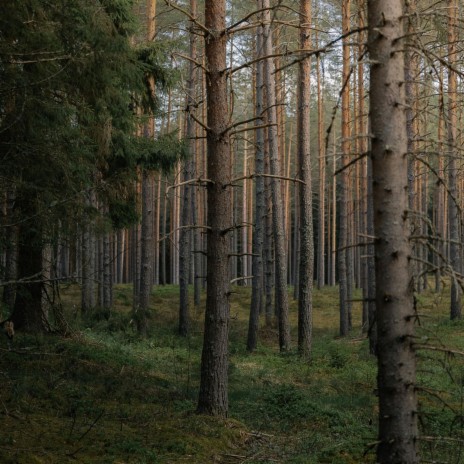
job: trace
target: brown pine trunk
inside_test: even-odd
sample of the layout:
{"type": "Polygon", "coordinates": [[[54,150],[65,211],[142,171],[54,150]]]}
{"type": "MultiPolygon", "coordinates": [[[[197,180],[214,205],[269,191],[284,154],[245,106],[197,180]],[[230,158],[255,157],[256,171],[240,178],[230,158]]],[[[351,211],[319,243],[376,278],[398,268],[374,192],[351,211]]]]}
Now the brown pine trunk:
{"type": "MultiPolygon", "coordinates": [[[[298,350],[300,355],[306,358],[310,358],[312,335],[312,304],[313,282],[314,252],[312,213],[312,188],[310,142],[310,82],[311,62],[310,57],[300,60],[298,78],[298,125],[297,129],[298,139],[298,177],[301,182],[299,190],[300,226],[299,255],[299,283],[298,306],[298,350]]],[[[300,48],[305,51],[311,48],[311,0],[300,0],[300,48]]]]}
{"type": "MultiPolygon", "coordinates": [[[[287,264],[282,197],[282,182],[279,178],[273,177],[271,181],[272,207],[275,262],[275,303],[278,314],[279,336],[279,346],[281,351],[287,351],[290,347],[289,307],[287,289],[287,264]]],[[[275,68],[274,62],[271,56],[273,52],[272,42],[271,19],[269,0],[263,0],[262,6],[265,10],[263,14],[263,47],[266,58],[264,62],[265,73],[266,100],[269,128],[268,126],[270,172],[272,176],[280,176],[281,172],[279,160],[276,103],[276,96],[274,76],[275,68]]]]}
{"type": "Polygon", "coordinates": [[[230,143],[228,125],[229,117],[226,64],[226,50],[227,38],[225,32],[226,0],[205,0],[205,26],[209,32],[205,36],[205,51],[207,63],[207,124],[209,129],[207,133],[207,173],[210,180],[207,187],[208,197],[207,223],[208,227],[207,262],[207,295],[205,317],[204,340],[202,354],[200,391],[197,412],[222,417],[228,415],[228,352],[230,275],[229,254],[229,232],[232,222],[232,218],[230,201],[231,193],[230,143]]]}
{"type": "Polygon", "coordinates": [[[141,335],[146,337],[148,312],[150,300],[150,295],[152,286],[153,258],[153,197],[152,192],[153,178],[153,174],[144,169],[142,173],[142,214],[141,235],[140,258],[140,288],[138,298],[138,304],[136,309],[135,318],[137,325],[137,332],[141,335]]]}
{"type": "MultiPolygon", "coordinates": [[[[252,248],[253,253],[252,264],[252,291],[247,342],[247,351],[251,352],[256,349],[258,340],[259,318],[260,312],[263,305],[263,255],[265,200],[264,183],[264,178],[262,175],[264,172],[264,130],[258,127],[255,132],[255,147],[256,147],[254,168],[256,173],[255,192],[254,230],[252,248]]],[[[262,117],[263,109],[263,64],[261,60],[256,66],[256,72],[255,111],[256,117],[262,117]]],[[[257,57],[262,56],[262,30],[258,27],[256,44],[257,52],[257,57]]],[[[263,121],[257,120],[256,125],[261,125],[263,121]]],[[[261,2],[261,0],[258,0],[258,9],[261,2]]]]}
{"type": "MultiPolygon", "coordinates": [[[[342,80],[344,87],[342,91],[342,119],[341,126],[342,148],[340,182],[339,227],[338,256],[339,288],[340,322],[340,336],[346,336],[350,329],[350,317],[349,304],[350,296],[349,291],[350,287],[348,265],[348,248],[349,226],[348,222],[349,204],[349,175],[347,167],[350,149],[349,102],[349,86],[348,82],[350,70],[349,39],[348,37],[343,40],[343,65],[342,80]]],[[[350,28],[350,0],[343,0],[342,5],[342,25],[343,33],[347,33],[350,28]]]]}
{"type": "MultiPolygon", "coordinates": [[[[457,139],[457,79],[456,72],[448,68],[448,154],[449,158],[448,163],[448,189],[449,193],[448,210],[450,242],[450,262],[453,272],[460,273],[461,252],[459,226],[458,191],[457,179],[458,173],[458,169],[456,161],[457,153],[456,147],[457,139]]],[[[457,61],[457,20],[458,8],[456,0],[449,0],[448,41],[448,58],[450,66],[454,69],[457,61]]],[[[461,319],[461,292],[459,284],[454,276],[452,276],[451,292],[450,315],[451,319],[461,319]]]]}
{"type": "Polygon", "coordinates": [[[325,140],[324,135],[324,113],[322,89],[321,64],[321,59],[318,53],[316,64],[317,90],[318,125],[318,147],[319,155],[318,159],[319,163],[319,197],[318,220],[318,239],[317,260],[318,264],[317,279],[317,286],[320,290],[325,284],[326,280],[325,276],[326,270],[325,262],[326,244],[325,239],[326,229],[325,227],[326,223],[325,212],[326,174],[325,140]]]}
{"type": "MultiPolygon", "coordinates": [[[[189,293],[188,289],[191,260],[191,241],[192,233],[189,227],[192,223],[191,206],[191,193],[193,189],[189,184],[185,184],[182,188],[181,207],[181,217],[179,247],[179,288],[180,292],[179,305],[179,334],[182,336],[187,336],[189,332],[189,293]]],[[[189,75],[187,101],[187,110],[186,121],[187,127],[186,134],[188,141],[190,158],[184,162],[182,177],[183,182],[193,179],[196,142],[195,135],[196,124],[193,118],[195,111],[196,67],[193,61],[196,61],[196,36],[193,29],[194,25],[192,21],[192,29],[190,35],[190,56],[192,60],[189,65],[189,75]]],[[[194,19],[197,15],[197,4],[196,0],[190,0],[190,14],[194,19]]]]}

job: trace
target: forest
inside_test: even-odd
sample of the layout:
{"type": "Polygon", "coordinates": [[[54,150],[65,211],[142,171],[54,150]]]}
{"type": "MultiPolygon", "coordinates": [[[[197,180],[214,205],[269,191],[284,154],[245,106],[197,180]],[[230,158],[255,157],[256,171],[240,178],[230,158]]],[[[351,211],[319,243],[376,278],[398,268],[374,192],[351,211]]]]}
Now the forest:
{"type": "Polygon", "coordinates": [[[464,322],[461,315],[464,272],[463,54],[461,1],[391,0],[1,0],[0,5],[0,325],[0,462],[6,464],[103,463],[122,464],[169,463],[339,463],[464,463],[464,322]]]}

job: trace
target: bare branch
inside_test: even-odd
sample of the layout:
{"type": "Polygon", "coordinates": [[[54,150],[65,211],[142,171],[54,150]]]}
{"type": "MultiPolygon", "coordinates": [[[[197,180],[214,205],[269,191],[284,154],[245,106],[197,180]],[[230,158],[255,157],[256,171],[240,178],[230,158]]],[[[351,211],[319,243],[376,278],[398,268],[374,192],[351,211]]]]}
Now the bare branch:
{"type": "Polygon", "coordinates": [[[165,0],[166,5],[167,5],[178,11],[182,13],[190,19],[194,24],[206,34],[210,34],[210,32],[205,26],[205,25],[200,22],[187,11],[178,5],[174,3],[170,0],[165,0]]]}
{"type": "Polygon", "coordinates": [[[202,183],[213,183],[213,181],[209,179],[204,179],[200,177],[196,179],[191,179],[186,181],[175,184],[167,187],[166,191],[166,195],[170,189],[176,188],[184,185],[193,184],[200,185],[200,187],[202,183]]]}

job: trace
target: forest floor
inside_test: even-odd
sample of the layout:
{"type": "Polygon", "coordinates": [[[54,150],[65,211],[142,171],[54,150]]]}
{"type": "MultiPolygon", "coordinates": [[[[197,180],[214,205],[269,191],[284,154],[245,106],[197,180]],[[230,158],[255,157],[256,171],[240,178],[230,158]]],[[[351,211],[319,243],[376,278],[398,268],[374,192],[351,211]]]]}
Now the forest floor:
{"type": "MultiPolygon", "coordinates": [[[[178,288],[172,285],[153,288],[149,337],[145,341],[138,338],[130,321],[132,287],[119,285],[115,289],[115,307],[109,318],[99,311],[83,320],[75,309],[80,297],[78,286],[62,287],[63,300],[68,320],[76,332],[72,337],[17,334],[12,351],[7,350],[6,339],[0,347],[0,462],[4,464],[122,463],[235,463],[374,463],[377,428],[376,365],[361,330],[359,301],[354,304],[352,336],[342,339],[338,337],[337,288],[315,291],[313,356],[310,364],[301,360],[295,351],[279,354],[276,328],[260,328],[258,351],[249,355],[245,349],[250,293],[250,288],[237,287],[232,295],[229,384],[230,419],[220,420],[195,414],[198,391],[202,334],[203,310],[193,308],[191,334],[188,338],[177,337],[178,288]]],[[[444,293],[427,292],[418,296],[418,343],[427,347],[419,349],[418,386],[420,397],[421,451],[423,462],[464,463],[464,352],[464,321],[450,322],[447,315],[449,303],[444,293]]],[[[296,346],[296,303],[292,302],[291,314],[293,341],[296,346]]]]}

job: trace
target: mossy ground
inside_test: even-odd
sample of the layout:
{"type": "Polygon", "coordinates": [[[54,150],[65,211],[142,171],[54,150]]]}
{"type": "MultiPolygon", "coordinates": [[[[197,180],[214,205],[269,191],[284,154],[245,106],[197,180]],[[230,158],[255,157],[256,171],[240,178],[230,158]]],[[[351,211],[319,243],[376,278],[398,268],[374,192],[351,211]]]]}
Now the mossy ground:
{"type": "MultiPolygon", "coordinates": [[[[0,462],[5,464],[104,463],[341,463],[373,463],[377,429],[376,367],[360,328],[360,304],[355,303],[352,335],[344,340],[338,337],[337,288],[315,291],[313,356],[310,363],[302,361],[294,350],[284,354],[278,353],[276,328],[261,327],[258,351],[250,355],[245,350],[250,288],[237,287],[232,295],[229,384],[230,417],[226,421],[195,415],[201,352],[203,311],[192,307],[191,337],[185,339],[176,335],[178,288],[173,286],[153,288],[150,334],[146,341],[138,338],[131,323],[131,286],[116,286],[115,306],[110,316],[97,312],[84,318],[74,309],[80,295],[77,285],[62,288],[67,317],[77,334],[70,338],[17,334],[13,351],[6,350],[6,340],[0,352],[0,373],[2,384],[0,396],[0,462]]],[[[461,355],[447,352],[447,346],[459,352],[464,346],[464,322],[449,322],[447,315],[448,301],[444,293],[427,292],[417,297],[421,325],[418,329],[418,343],[430,347],[419,351],[420,420],[422,431],[421,449],[424,460],[455,463],[464,462],[461,444],[464,437],[464,366],[461,355]]],[[[296,341],[296,305],[293,301],[291,311],[293,337],[296,341]]]]}

